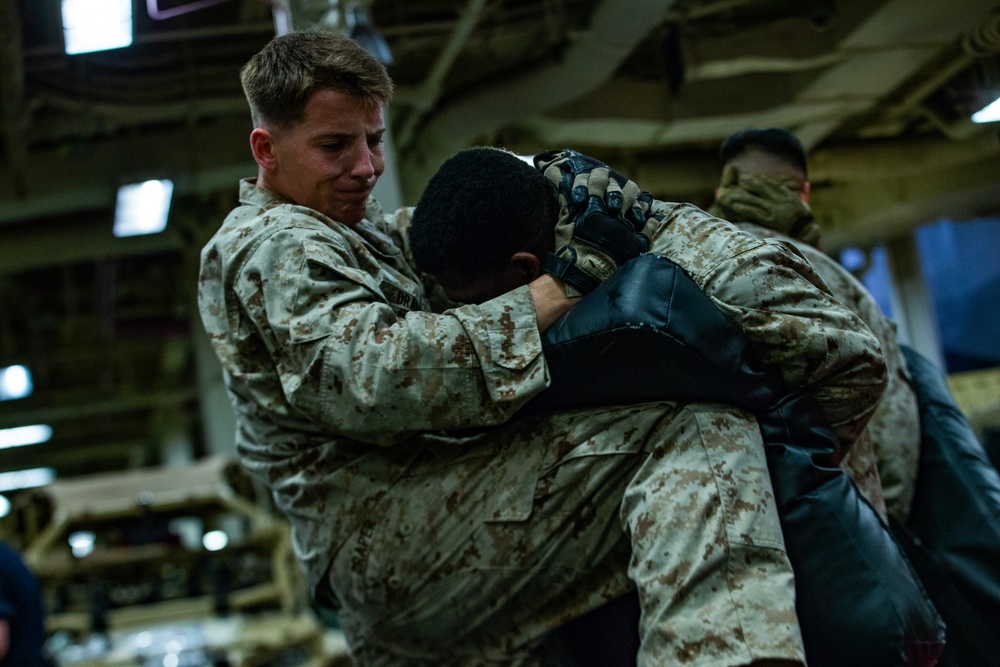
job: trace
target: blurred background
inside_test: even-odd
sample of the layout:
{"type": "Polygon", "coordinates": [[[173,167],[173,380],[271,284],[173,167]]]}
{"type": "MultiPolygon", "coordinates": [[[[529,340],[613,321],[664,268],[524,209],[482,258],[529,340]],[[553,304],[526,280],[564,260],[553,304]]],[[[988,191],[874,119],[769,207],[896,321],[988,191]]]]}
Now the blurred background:
{"type": "MultiPolygon", "coordinates": [[[[5,0],[0,3],[0,496],[0,531],[14,543],[52,523],[61,496],[43,492],[53,484],[93,484],[95,498],[139,469],[178,469],[172,483],[184,485],[183,469],[233,455],[233,417],[193,304],[198,252],[236,202],[237,179],[257,174],[247,141],[251,126],[237,70],[275,34],[294,29],[345,30],[385,62],[398,88],[390,110],[389,165],[376,193],[386,209],[413,203],[440,162],[464,146],[497,144],[524,155],[566,146],[594,155],[626,173],[658,198],[708,206],[719,176],[718,146],[729,133],[752,127],[783,127],[798,135],[809,151],[812,204],[824,234],[824,248],[864,280],[907,342],[937,362],[985,445],[997,442],[1000,411],[1000,125],[987,109],[1000,95],[1000,2],[979,0],[552,0],[5,0]],[[76,30],[98,25],[100,37],[76,30]]],[[[267,500],[241,482],[251,506],[266,508],[267,500]]],[[[231,485],[223,466],[205,473],[231,485]]],[[[68,522],[56,544],[69,551],[68,522]]]]}

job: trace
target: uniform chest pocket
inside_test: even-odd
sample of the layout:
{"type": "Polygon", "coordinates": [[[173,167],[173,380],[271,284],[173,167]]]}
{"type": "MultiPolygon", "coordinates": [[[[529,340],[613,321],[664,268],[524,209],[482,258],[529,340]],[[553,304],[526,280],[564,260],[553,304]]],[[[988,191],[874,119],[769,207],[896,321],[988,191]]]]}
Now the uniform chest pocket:
{"type": "Polygon", "coordinates": [[[337,323],[347,306],[367,303],[388,303],[375,277],[364,271],[350,265],[333,249],[317,243],[307,243],[294,292],[289,308],[288,330],[291,343],[305,343],[338,333],[343,327],[337,323]]]}

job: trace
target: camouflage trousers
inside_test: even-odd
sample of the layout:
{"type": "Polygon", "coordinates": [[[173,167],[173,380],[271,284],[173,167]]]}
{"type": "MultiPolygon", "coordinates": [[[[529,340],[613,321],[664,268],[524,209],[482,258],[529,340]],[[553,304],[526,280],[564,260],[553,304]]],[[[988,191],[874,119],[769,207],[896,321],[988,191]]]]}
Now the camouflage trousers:
{"type": "Polygon", "coordinates": [[[640,665],[741,665],[767,659],[804,661],[794,606],[794,584],[783,542],[757,425],[746,413],[720,406],[657,404],[523,418],[468,440],[429,442],[375,505],[369,521],[339,549],[330,570],[330,583],[340,603],[340,619],[357,665],[545,665],[542,642],[552,629],[637,587],[642,607],[640,665]]]}

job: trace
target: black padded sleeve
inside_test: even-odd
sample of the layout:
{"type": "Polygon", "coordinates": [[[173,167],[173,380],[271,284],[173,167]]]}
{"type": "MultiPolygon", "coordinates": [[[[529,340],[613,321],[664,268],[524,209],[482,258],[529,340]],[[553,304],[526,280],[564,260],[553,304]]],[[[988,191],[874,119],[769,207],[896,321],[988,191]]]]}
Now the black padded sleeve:
{"type": "Polygon", "coordinates": [[[797,608],[809,665],[813,667],[853,666],[933,665],[943,646],[944,626],[907,560],[878,516],[838,465],[837,440],[812,396],[787,386],[753,357],[743,335],[679,267],[664,257],[647,253],[626,264],[550,328],[543,341],[553,384],[527,407],[532,410],[555,410],[663,400],[724,403],[749,410],[758,418],[787,549],[796,577],[797,608]]]}
{"type": "Polygon", "coordinates": [[[939,664],[943,667],[993,664],[1000,655],[1000,528],[1000,476],[986,454],[974,431],[952,396],[942,374],[929,360],[910,348],[902,346],[918,401],[921,426],[921,454],[912,507],[905,526],[893,525],[893,529],[927,587],[929,593],[948,625],[948,641],[939,664]]]}

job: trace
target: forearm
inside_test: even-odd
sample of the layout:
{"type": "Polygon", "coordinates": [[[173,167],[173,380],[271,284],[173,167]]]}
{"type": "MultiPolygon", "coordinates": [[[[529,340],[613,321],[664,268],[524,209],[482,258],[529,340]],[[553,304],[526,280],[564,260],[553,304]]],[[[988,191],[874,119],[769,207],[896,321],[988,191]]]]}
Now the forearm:
{"type": "Polygon", "coordinates": [[[849,448],[866,425],[886,386],[886,371],[877,340],[860,319],[831,297],[822,280],[802,258],[776,242],[762,242],[692,207],[663,205],[668,215],[654,245],[654,251],[666,255],[682,266],[728,317],[742,329],[755,353],[793,386],[808,390],[822,407],[843,448],[849,448]]]}
{"type": "Polygon", "coordinates": [[[528,285],[534,305],[539,333],[544,333],[556,320],[564,314],[578,301],[580,297],[567,297],[562,282],[548,274],[543,274],[528,285]]]}
{"type": "Polygon", "coordinates": [[[411,312],[400,318],[383,304],[353,303],[338,309],[337,316],[326,324],[327,336],[301,345],[277,346],[289,353],[278,360],[285,395],[295,408],[351,439],[378,444],[393,444],[415,431],[478,427],[501,423],[548,384],[548,375],[528,288],[521,289],[480,306],[468,305],[439,314],[411,312]]]}
{"type": "Polygon", "coordinates": [[[771,248],[763,248],[720,272],[705,284],[705,289],[727,315],[741,326],[757,355],[779,373],[791,385],[805,389],[814,395],[836,432],[844,450],[848,449],[863,431],[885,389],[886,370],[877,339],[859,319],[806,277],[807,267],[771,248]]]}

